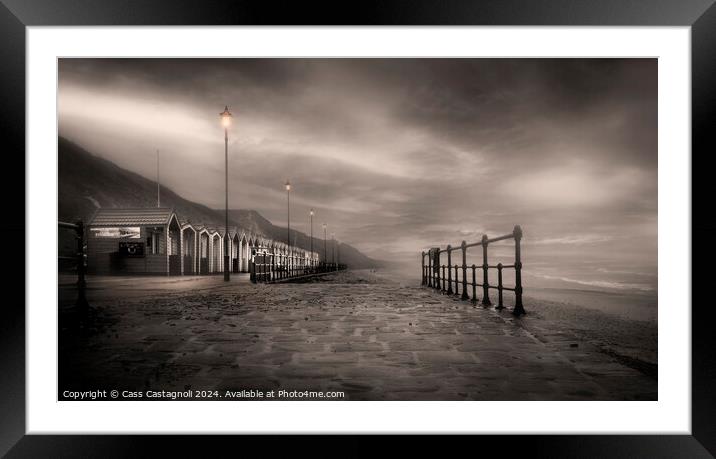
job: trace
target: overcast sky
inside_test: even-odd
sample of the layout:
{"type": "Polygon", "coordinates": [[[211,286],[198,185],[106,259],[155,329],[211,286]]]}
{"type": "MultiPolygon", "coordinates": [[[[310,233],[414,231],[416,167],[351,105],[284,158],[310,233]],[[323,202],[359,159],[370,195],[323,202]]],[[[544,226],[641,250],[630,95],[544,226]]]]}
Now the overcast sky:
{"type": "Polygon", "coordinates": [[[292,227],[307,232],[309,207],[316,209],[314,234],[325,220],[336,237],[377,258],[414,259],[423,247],[476,240],[483,234],[504,234],[520,223],[525,233],[525,252],[534,266],[591,263],[596,269],[656,273],[657,233],[657,61],[653,59],[178,59],[61,59],[59,69],[59,133],[116,164],[154,179],[156,148],[162,152],[162,182],[182,196],[215,208],[223,208],[223,133],[218,114],[227,104],[235,116],[229,132],[230,207],[255,209],[275,223],[286,225],[284,180],[292,181],[292,227]]]}

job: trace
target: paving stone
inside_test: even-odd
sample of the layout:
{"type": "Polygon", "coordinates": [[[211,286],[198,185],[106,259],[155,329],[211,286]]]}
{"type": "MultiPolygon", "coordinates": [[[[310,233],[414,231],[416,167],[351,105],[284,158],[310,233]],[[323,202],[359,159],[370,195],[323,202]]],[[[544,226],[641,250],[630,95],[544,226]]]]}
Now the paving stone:
{"type": "Polygon", "coordinates": [[[327,276],[324,281],[307,284],[252,285],[236,275],[226,284],[217,276],[164,279],[89,277],[90,299],[108,325],[93,335],[61,340],[61,384],[87,387],[100,384],[140,390],[147,384],[160,389],[259,389],[332,390],[345,391],[345,400],[657,400],[656,380],[614,359],[596,346],[530,315],[516,321],[510,313],[481,308],[415,285],[401,284],[363,270],[327,276]]]}

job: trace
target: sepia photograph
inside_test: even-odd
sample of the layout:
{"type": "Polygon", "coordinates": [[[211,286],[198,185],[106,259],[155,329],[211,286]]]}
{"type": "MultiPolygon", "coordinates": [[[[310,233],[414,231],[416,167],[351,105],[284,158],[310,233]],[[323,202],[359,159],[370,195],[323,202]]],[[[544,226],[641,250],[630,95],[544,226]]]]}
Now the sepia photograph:
{"type": "Polygon", "coordinates": [[[114,58],[58,57],[57,62],[58,400],[65,401],[490,401],[658,401],[658,59],[652,58],[114,58]]]}

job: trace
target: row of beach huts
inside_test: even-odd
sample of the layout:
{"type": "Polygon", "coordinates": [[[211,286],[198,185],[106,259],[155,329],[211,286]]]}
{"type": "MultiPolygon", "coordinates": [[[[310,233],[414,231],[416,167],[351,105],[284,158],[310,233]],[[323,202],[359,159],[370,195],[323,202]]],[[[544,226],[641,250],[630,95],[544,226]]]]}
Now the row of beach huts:
{"type": "Polygon", "coordinates": [[[229,228],[228,234],[225,229],[195,224],[181,218],[170,208],[102,208],[97,210],[87,226],[87,271],[96,274],[148,274],[185,275],[222,273],[224,269],[224,247],[225,237],[228,247],[230,272],[248,272],[255,257],[269,257],[277,268],[304,267],[318,266],[320,255],[280,242],[235,228],[229,228]]]}

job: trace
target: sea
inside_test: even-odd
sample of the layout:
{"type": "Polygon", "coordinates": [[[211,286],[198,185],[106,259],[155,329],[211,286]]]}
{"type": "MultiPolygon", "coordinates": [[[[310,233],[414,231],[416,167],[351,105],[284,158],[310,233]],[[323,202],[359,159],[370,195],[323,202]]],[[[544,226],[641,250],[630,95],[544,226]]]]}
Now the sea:
{"type": "MultiPolygon", "coordinates": [[[[650,267],[639,267],[621,266],[600,262],[585,261],[571,265],[555,267],[548,263],[525,264],[522,273],[524,298],[528,301],[543,300],[559,304],[566,308],[581,307],[597,310],[607,314],[630,320],[654,322],[658,321],[658,279],[656,266],[650,267]]],[[[420,281],[420,266],[416,267],[409,265],[397,264],[387,269],[406,282],[420,281]]],[[[503,285],[511,288],[514,284],[514,270],[504,269],[503,285]]],[[[505,291],[505,306],[512,306],[514,299],[514,294],[505,291]]],[[[498,282],[495,270],[490,270],[489,284],[494,285],[498,282]]],[[[481,269],[476,271],[477,283],[481,282],[481,269]]],[[[468,283],[472,280],[472,273],[468,269],[468,283]]],[[[496,292],[492,289],[489,294],[496,296],[496,292]]]]}

